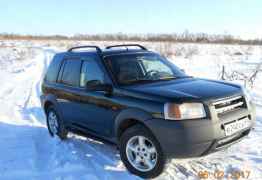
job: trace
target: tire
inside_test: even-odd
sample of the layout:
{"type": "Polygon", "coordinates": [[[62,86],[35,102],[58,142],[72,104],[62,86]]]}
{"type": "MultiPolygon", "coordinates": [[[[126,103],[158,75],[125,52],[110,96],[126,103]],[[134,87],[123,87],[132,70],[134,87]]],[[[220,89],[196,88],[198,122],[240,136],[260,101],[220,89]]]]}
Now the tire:
{"type": "MultiPolygon", "coordinates": [[[[151,132],[146,128],[142,125],[136,125],[129,128],[121,135],[119,143],[119,147],[121,159],[125,165],[128,170],[132,173],[143,178],[154,178],[160,175],[165,169],[167,162],[166,156],[163,152],[159,143],[151,132]],[[148,162],[148,158],[151,163],[150,166],[146,165],[144,169],[142,168],[145,164],[144,162],[148,162]],[[140,138],[142,143],[143,141],[147,148],[143,149],[144,146],[139,145],[140,138]],[[149,153],[153,149],[155,149],[156,153],[149,153]],[[142,160],[142,162],[137,163],[136,159],[142,160]],[[129,147],[129,145],[131,145],[131,151],[129,147]],[[151,143],[154,146],[150,146],[151,143]],[[140,155],[134,155],[138,153],[140,155]],[[146,138],[144,139],[140,137],[146,138]]],[[[149,165],[150,163],[145,163],[149,165]]]]}
{"type": "Polygon", "coordinates": [[[56,135],[57,136],[62,140],[66,139],[67,137],[68,132],[65,128],[63,122],[59,116],[57,112],[54,107],[54,106],[50,105],[52,106],[49,106],[46,112],[47,112],[46,115],[47,127],[50,135],[53,137],[56,135]],[[54,125],[52,125],[54,121],[51,120],[51,117],[56,117],[57,121],[56,125],[56,129],[54,132],[53,126],[54,125]]]}

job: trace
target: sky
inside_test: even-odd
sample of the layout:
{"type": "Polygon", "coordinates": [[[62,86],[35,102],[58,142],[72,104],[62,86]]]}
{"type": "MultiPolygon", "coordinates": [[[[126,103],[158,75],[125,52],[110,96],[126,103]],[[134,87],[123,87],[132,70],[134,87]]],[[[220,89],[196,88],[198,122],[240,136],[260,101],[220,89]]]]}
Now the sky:
{"type": "Polygon", "coordinates": [[[41,1],[33,0],[0,0],[0,32],[39,35],[48,35],[59,34],[63,35],[86,34],[128,33],[135,34],[158,33],[181,33],[187,30],[194,33],[202,32],[212,34],[222,34],[226,33],[246,39],[251,38],[262,38],[262,0],[150,0],[131,0],[127,1],[123,0],[55,0],[45,0],[41,1]]]}

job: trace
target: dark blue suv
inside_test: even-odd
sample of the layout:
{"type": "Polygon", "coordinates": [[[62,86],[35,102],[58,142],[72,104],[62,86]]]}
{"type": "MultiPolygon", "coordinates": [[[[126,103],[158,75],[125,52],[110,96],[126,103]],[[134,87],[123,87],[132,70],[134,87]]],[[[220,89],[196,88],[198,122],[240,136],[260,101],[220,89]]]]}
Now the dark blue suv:
{"type": "Polygon", "coordinates": [[[245,90],[238,85],[218,81],[195,78],[187,75],[167,59],[156,53],[148,50],[140,45],[130,44],[111,46],[107,47],[103,50],[96,46],[84,46],[71,48],[66,52],[56,54],[49,67],[42,85],[41,103],[47,117],[47,126],[51,136],[57,135],[62,139],[66,139],[68,131],[84,134],[90,134],[114,143],[118,145],[122,161],[130,172],[145,178],[157,177],[165,168],[168,160],[172,158],[182,158],[202,156],[225,148],[239,141],[249,133],[254,122],[255,118],[254,106],[245,90]]]}

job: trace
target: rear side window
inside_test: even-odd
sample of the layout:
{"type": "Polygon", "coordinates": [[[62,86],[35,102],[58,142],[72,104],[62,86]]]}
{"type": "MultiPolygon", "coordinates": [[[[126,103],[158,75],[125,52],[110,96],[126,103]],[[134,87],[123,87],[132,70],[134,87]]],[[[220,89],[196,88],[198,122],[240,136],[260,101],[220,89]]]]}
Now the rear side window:
{"type": "Polygon", "coordinates": [[[45,77],[45,81],[54,83],[55,82],[56,82],[58,74],[62,59],[61,60],[61,56],[57,55],[55,55],[49,66],[45,77]]]}
{"type": "Polygon", "coordinates": [[[79,86],[80,75],[81,61],[77,59],[68,59],[64,61],[64,66],[62,76],[61,83],[71,86],[79,86]]]}
{"type": "Polygon", "coordinates": [[[97,63],[95,59],[90,57],[89,59],[85,58],[82,65],[81,71],[80,86],[83,87],[85,86],[88,81],[95,80],[99,80],[102,84],[104,81],[104,74],[103,72],[97,63]]]}

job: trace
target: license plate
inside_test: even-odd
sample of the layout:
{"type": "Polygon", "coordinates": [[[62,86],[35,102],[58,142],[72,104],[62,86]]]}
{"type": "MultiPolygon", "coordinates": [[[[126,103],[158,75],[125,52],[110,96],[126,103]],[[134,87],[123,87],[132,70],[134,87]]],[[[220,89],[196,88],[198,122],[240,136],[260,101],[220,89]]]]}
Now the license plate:
{"type": "Polygon", "coordinates": [[[229,136],[237,132],[247,128],[250,127],[250,120],[248,118],[244,118],[246,119],[239,120],[232,123],[228,124],[224,126],[225,128],[225,132],[226,136],[229,136]]]}

